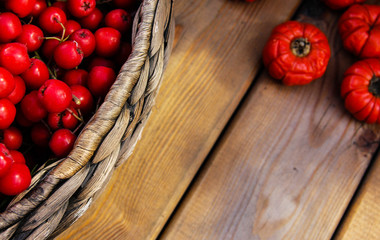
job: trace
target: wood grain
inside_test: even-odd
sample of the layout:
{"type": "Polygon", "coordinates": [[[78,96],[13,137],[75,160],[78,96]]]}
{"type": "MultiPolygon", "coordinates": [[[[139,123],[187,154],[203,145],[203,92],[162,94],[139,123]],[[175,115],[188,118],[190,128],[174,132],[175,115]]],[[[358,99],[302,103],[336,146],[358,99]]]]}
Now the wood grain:
{"type": "Polygon", "coordinates": [[[97,201],[76,224],[59,237],[59,239],[154,239],[159,233],[210,150],[238,104],[252,82],[260,66],[261,50],[273,26],[291,17],[301,0],[286,1],[278,0],[257,1],[254,5],[237,1],[217,0],[194,0],[192,1],[176,1],[175,6],[177,29],[176,46],[170,60],[157,101],[156,106],[132,158],[115,172],[109,185],[97,201]]]}
{"type": "Polygon", "coordinates": [[[344,109],[343,102],[339,95],[340,83],[344,70],[355,60],[342,49],[336,27],[337,12],[328,12],[312,19],[301,15],[298,20],[314,23],[328,35],[333,55],[324,77],[306,86],[287,87],[276,82],[265,73],[259,79],[251,91],[203,168],[162,235],[161,239],[177,240],[198,239],[255,239],[301,239],[328,239],[332,236],[378,145],[380,128],[363,125],[353,119],[344,109]]]}
{"type": "Polygon", "coordinates": [[[369,170],[369,172],[365,179],[363,184],[354,200],[353,204],[349,209],[348,213],[343,222],[336,235],[336,240],[349,240],[354,239],[377,240],[380,238],[380,167],[380,157],[379,155],[369,170]]]}

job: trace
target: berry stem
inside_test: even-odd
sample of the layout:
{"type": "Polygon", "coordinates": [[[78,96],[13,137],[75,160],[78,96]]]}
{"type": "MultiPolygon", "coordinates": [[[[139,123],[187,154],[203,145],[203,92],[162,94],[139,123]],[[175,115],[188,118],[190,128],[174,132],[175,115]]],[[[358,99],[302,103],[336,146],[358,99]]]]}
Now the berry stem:
{"type": "Polygon", "coordinates": [[[80,105],[81,103],[80,99],[73,94],[72,93],[72,97],[74,101],[77,105],[80,105]]]}
{"type": "Polygon", "coordinates": [[[60,38],[51,36],[52,37],[44,37],[44,39],[50,39],[57,40],[61,42],[61,39],[60,38]]]}
{"type": "Polygon", "coordinates": [[[73,132],[73,134],[77,134],[75,133],[81,128],[84,123],[84,121],[81,121],[77,127],[73,132]]]}
{"type": "Polygon", "coordinates": [[[63,28],[62,35],[60,41],[60,42],[64,42],[66,39],[65,40],[65,35],[66,29],[63,23],[59,22],[58,22],[61,26],[63,28]]]}
{"type": "Polygon", "coordinates": [[[52,133],[51,128],[49,126],[44,120],[41,120],[41,122],[48,130],[51,135],[52,133]]]}
{"type": "Polygon", "coordinates": [[[75,117],[78,121],[82,122],[85,120],[80,116],[79,116],[72,111],[71,109],[67,108],[66,110],[75,117]]]}

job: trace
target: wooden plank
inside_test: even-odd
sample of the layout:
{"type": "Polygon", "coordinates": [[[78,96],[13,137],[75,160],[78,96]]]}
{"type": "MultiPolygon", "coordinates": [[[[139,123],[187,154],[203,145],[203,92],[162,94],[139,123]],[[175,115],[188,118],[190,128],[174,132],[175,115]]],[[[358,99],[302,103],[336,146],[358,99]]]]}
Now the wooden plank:
{"type": "Polygon", "coordinates": [[[251,83],[260,66],[260,54],[265,38],[269,36],[271,27],[291,17],[301,0],[284,1],[280,0],[266,0],[251,4],[240,2],[213,0],[195,0],[193,1],[175,1],[175,13],[178,33],[176,46],[173,53],[158,97],[156,106],[132,158],[115,172],[109,185],[100,198],[76,224],[58,238],[63,239],[154,239],[159,233],[222,130],[251,83]]]}
{"type": "MultiPolygon", "coordinates": [[[[329,11],[312,19],[301,14],[300,20],[313,23],[322,29],[328,36],[333,55],[324,77],[306,86],[287,87],[276,82],[264,72],[251,91],[208,160],[163,233],[160,239],[208,239],[292,239],[330,239],[334,232],[363,175],[378,144],[380,132],[378,127],[364,125],[355,120],[345,111],[342,100],[339,95],[341,79],[344,71],[355,60],[342,49],[336,26],[338,13],[329,11]]],[[[313,14],[319,13],[318,9],[314,5],[313,14]]]]}
{"type": "Polygon", "coordinates": [[[345,218],[334,239],[341,240],[361,239],[370,240],[378,240],[380,237],[380,170],[380,157],[379,155],[370,169],[353,203],[349,209],[347,216],[345,218]]]}

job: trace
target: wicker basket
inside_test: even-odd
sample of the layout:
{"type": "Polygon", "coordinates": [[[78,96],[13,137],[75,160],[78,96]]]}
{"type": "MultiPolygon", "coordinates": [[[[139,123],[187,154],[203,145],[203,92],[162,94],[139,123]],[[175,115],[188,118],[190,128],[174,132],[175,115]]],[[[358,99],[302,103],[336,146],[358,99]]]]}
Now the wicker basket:
{"type": "Polygon", "coordinates": [[[127,61],[121,69],[115,82],[111,88],[103,103],[79,135],[74,147],[69,156],[53,164],[44,167],[32,178],[32,184],[29,189],[15,197],[4,212],[0,213],[0,239],[51,239],[58,235],[78,219],[86,210],[108,181],[114,169],[128,158],[140,136],[143,128],[150,114],[172,46],[174,31],[174,24],[172,10],[174,0],[144,0],[136,14],[133,25],[132,40],[133,51],[127,61]]]}

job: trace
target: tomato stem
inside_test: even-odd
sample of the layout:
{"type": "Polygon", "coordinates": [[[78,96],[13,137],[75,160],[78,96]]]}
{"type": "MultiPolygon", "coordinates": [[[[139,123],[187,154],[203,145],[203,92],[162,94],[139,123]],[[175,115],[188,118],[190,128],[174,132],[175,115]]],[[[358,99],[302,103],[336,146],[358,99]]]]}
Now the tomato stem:
{"type": "Polygon", "coordinates": [[[380,78],[374,75],[370,81],[368,88],[368,91],[374,95],[376,97],[380,97],[380,78]]]}
{"type": "Polygon", "coordinates": [[[298,57],[303,57],[307,56],[310,52],[311,48],[311,43],[307,40],[309,39],[303,38],[302,37],[296,39],[291,42],[290,47],[293,54],[298,57]]]}

